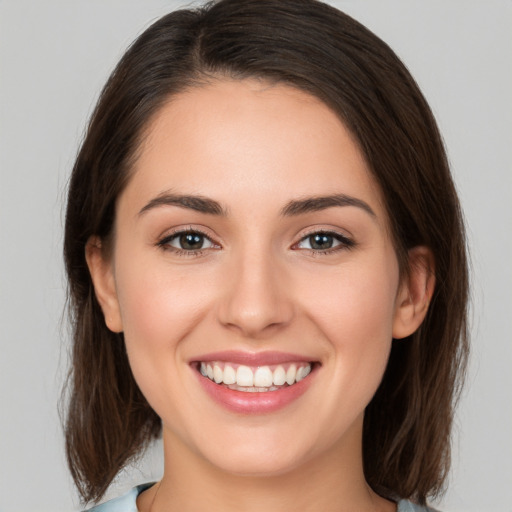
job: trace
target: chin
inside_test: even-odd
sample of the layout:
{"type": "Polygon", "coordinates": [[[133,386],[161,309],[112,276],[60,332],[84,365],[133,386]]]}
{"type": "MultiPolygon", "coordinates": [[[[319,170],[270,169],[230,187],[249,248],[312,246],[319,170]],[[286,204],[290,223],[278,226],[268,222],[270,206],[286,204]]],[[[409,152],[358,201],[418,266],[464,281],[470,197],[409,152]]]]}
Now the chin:
{"type": "Polygon", "coordinates": [[[271,433],[267,431],[265,435],[261,433],[250,433],[246,431],[238,438],[233,435],[225,435],[218,443],[213,442],[204,448],[203,455],[212,465],[229,474],[244,477],[269,477],[282,475],[292,471],[310,459],[316,443],[309,442],[305,440],[295,439],[285,433],[271,433]]]}
{"type": "Polygon", "coordinates": [[[260,453],[256,454],[247,454],[224,457],[220,460],[210,460],[212,464],[222,471],[236,476],[248,478],[264,478],[280,476],[291,472],[300,466],[300,457],[285,457],[260,453]]]}

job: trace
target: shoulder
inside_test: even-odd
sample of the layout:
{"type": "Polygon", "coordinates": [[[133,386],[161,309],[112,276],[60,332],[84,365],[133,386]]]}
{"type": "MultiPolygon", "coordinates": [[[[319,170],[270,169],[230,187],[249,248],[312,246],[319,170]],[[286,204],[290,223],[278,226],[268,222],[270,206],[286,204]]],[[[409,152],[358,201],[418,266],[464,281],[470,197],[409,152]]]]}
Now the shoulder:
{"type": "Polygon", "coordinates": [[[415,504],[408,500],[400,500],[398,503],[397,512],[441,512],[427,506],[423,506],[415,504]]]}
{"type": "MultiPolygon", "coordinates": [[[[96,506],[83,512],[138,512],[136,504],[136,500],[140,493],[152,486],[154,483],[147,483],[135,487],[125,494],[117,498],[108,501],[102,504],[96,506]]],[[[418,505],[406,500],[402,500],[398,502],[397,512],[440,512],[435,509],[418,505]]]]}
{"type": "Polygon", "coordinates": [[[152,486],[154,483],[147,483],[135,487],[125,494],[117,498],[108,501],[83,512],[138,512],[136,502],[137,497],[145,490],[152,486]]]}
{"type": "Polygon", "coordinates": [[[400,500],[398,503],[397,512],[441,512],[428,506],[423,506],[415,504],[408,500],[400,500]]]}

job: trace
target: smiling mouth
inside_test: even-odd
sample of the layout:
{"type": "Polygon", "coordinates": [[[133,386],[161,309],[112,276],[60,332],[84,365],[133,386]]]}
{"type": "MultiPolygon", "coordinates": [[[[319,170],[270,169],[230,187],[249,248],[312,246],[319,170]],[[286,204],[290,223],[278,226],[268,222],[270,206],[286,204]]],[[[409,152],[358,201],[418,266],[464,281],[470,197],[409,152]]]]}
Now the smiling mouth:
{"type": "Polygon", "coordinates": [[[217,361],[210,361],[197,363],[197,368],[201,375],[220,386],[223,386],[233,390],[245,392],[268,392],[277,391],[291,386],[303,380],[311,373],[314,363],[310,363],[302,362],[252,367],[233,363],[217,361]]]}

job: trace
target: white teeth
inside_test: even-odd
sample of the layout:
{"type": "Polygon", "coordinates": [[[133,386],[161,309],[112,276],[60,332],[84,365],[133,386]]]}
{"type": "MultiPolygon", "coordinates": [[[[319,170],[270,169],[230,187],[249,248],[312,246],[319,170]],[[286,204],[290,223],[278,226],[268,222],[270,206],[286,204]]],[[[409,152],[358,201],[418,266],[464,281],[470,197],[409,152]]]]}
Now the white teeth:
{"type": "Polygon", "coordinates": [[[231,366],[227,365],[226,365],[224,369],[224,375],[223,380],[224,384],[228,385],[235,384],[236,382],[236,375],[235,371],[231,366]]]}
{"type": "Polygon", "coordinates": [[[219,383],[223,381],[223,372],[222,368],[215,364],[213,369],[213,373],[214,381],[217,383],[219,383]]]}
{"type": "Polygon", "coordinates": [[[254,378],[254,386],[259,387],[268,387],[272,386],[273,382],[273,376],[272,372],[268,366],[258,367],[255,373],[254,378]]]}
{"type": "Polygon", "coordinates": [[[274,371],[268,366],[261,366],[254,369],[244,365],[239,366],[234,368],[231,364],[220,362],[215,362],[207,363],[201,362],[199,366],[199,370],[201,374],[218,384],[222,383],[233,389],[251,392],[275,391],[286,384],[290,386],[304,379],[311,371],[311,364],[291,364],[286,370],[284,365],[274,366],[274,371]]]}
{"type": "Polygon", "coordinates": [[[277,386],[283,386],[286,381],[286,373],[283,367],[282,366],[278,366],[274,371],[273,376],[273,384],[277,386]]]}
{"type": "Polygon", "coordinates": [[[236,374],[236,381],[237,385],[250,387],[254,386],[254,376],[252,370],[246,366],[242,365],[238,367],[236,374]]]}
{"type": "Polygon", "coordinates": [[[266,392],[275,391],[279,389],[279,388],[274,386],[268,387],[247,387],[239,386],[235,384],[236,385],[230,385],[228,386],[229,388],[234,390],[253,393],[254,392],[266,392]]]}
{"type": "Polygon", "coordinates": [[[295,383],[296,375],[296,367],[293,363],[288,369],[286,373],[286,382],[289,384],[287,385],[291,385],[295,383]]]}

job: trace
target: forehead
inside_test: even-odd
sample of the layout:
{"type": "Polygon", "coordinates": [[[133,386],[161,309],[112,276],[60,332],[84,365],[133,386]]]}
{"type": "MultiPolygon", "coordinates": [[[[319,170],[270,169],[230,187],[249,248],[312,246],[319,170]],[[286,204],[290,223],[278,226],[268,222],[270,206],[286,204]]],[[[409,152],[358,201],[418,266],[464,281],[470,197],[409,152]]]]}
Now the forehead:
{"type": "Polygon", "coordinates": [[[159,110],[148,126],[133,169],[134,173],[128,189],[136,189],[139,202],[170,189],[183,193],[207,195],[234,207],[239,197],[244,205],[251,201],[257,207],[262,199],[271,197],[281,203],[297,197],[340,193],[354,195],[371,203],[375,210],[383,210],[379,189],[354,138],[336,114],[317,98],[293,87],[281,84],[272,85],[257,80],[223,81],[218,80],[204,87],[195,87],[173,97],[159,110]]]}

